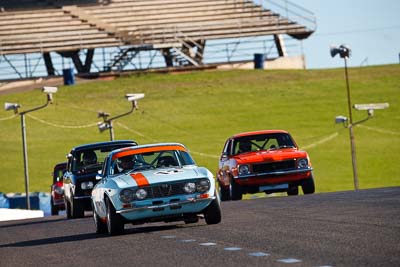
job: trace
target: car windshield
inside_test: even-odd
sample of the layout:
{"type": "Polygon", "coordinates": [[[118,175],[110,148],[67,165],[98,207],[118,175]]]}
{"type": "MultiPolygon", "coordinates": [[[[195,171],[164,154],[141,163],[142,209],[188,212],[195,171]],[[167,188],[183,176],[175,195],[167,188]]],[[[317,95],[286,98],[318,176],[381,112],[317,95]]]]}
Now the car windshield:
{"type": "Polygon", "coordinates": [[[195,164],[193,160],[190,155],[186,152],[181,150],[161,150],[163,151],[148,152],[126,155],[112,160],[110,169],[109,174],[130,173],[130,172],[141,171],[151,169],[159,169],[175,167],[180,168],[186,165],[193,165],[195,164]]]}
{"type": "Polygon", "coordinates": [[[102,165],[105,159],[112,150],[113,150],[128,146],[125,144],[121,145],[105,146],[95,148],[85,149],[80,150],[75,152],[73,156],[72,167],[72,171],[78,173],[96,173],[102,169],[102,165]]]}
{"type": "Polygon", "coordinates": [[[58,166],[54,169],[53,176],[53,183],[57,182],[58,180],[62,179],[63,176],[66,171],[66,166],[64,165],[60,166],[58,166]]]}
{"type": "Polygon", "coordinates": [[[295,147],[295,143],[289,134],[285,133],[273,133],[269,134],[260,134],[256,135],[239,137],[234,140],[233,147],[233,155],[256,151],[265,150],[271,150],[285,148],[291,148],[295,147]]]}

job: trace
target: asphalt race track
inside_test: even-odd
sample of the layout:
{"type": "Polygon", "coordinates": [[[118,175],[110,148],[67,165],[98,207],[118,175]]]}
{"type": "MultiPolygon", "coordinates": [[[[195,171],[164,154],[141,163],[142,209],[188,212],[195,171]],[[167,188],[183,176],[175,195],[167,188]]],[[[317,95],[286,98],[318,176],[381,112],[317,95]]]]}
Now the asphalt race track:
{"type": "Polygon", "coordinates": [[[126,234],[113,237],[95,234],[91,213],[87,213],[84,219],[66,220],[63,215],[29,220],[0,222],[0,266],[118,266],[289,266],[400,266],[400,187],[316,194],[304,196],[263,198],[242,201],[222,202],[223,220],[221,224],[209,226],[202,219],[198,224],[170,223],[147,224],[138,226],[126,225],[126,234]]]}

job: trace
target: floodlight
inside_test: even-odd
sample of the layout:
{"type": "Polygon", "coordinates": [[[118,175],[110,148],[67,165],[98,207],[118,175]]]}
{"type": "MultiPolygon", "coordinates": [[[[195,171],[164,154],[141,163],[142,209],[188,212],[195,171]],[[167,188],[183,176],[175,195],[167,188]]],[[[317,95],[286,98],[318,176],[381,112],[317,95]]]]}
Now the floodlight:
{"type": "Polygon", "coordinates": [[[101,111],[98,111],[98,118],[108,118],[106,117],[110,116],[110,113],[105,112],[101,111]]]}
{"type": "Polygon", "coordinates": [[[43,92],[48,94],[55,93],[58,91],[58,87],[44,86],[42,90],[43,92]]]}
{"type": "Polygon", "coordinates": [[[349,46],[343,44],[338,47],[334,45],[331,45],[330,50],[331,56],[334,57],[335,57],[336,54],[339,54],[341,58],[349,58],[351,53],[351,48],[350,50],[349,46]]]}
{"type": "Polygon", "coordinates": [[[385,109],[389,107],[389,103],[371,103],[369,104],[354,104],[353,107],[357,110],[372,110],[381,109],[385,109]]]}
{"type": "Polygon", "coordinates": [[[139,93],[137,94],[126,94],[125,96],[129,102],[137,101],[138,100],[144,98],[145,94],[143,93],[139,93]]]}
{"type": "Polygon", "coordinates": [[[102,132],[108,129],[110,129],[110,124],[109,124],[105,122],[100,122],[98,123],[97,124],[97,125],[99,129],[100,132],[102,132]]]}
{"type": "Polygon", "coordinates": [[[336,116],[335,121],[336,124],[343,123],[347,122],[348,120],[348,118],[344,116],[336,116]]]}
{"type": "Polygon", "coordinates": [[[353,109],[354,108],[357,110],[367,110],[369,118],[370,116],[371,118],[374,114],[374,110],[381,109],[385,109],[389,107],[389,103],[372,103],[368,104],[357,104],[353,105],[353,109]]]}
{"type": "Polygon", "coordinates": [[[132,106],[130,110],[125,113],[114,116],[110,118],[109,119],[110,114],[102,111],[98,111],[98,116],[99,118],[103,118],[103,122],[100,122],[97,124],[100,131],[101,132],[102,132],[108,129],[110,130],[110,138],[112,142],[114,139],[114,133],[112,121],[125,116],[126,116],[130,114],[136,109],[137,109],[137,101],[140,99],[144,98],[145,94],[141,93],[133,94],[130,93],[125,95],[128,101],[132,103],[132,106]]]}
{"type": "Polygon", "coordinates": [[[5,110],[8,111],[13,110],[15,114],[18,113],[18,108],[22,107],[19,104],[15,103],[8,103],[6,102],[4,106],[5,110]]]}
{"type": "Polygon", "coordinates": [[[52,102],[53,99],[52,94],[57,92],[58,90],[58,88],[56,87],[46,86],[45,85],[42,89],[43,92],[47,94],[47,100],[48,102],[52,102]]]}

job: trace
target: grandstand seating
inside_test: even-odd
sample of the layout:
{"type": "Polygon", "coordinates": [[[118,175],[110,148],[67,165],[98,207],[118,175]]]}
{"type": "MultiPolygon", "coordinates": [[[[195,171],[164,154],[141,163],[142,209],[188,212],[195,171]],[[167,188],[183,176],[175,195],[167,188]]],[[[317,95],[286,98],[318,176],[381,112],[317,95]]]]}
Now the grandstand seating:
{"type": "Polygon", "coordinates": [[[12,0],[4,0],[4,6],[0,15],[0,55],[75,51],[105,47],[130,46],[159,49],[163,49],[163,53],[166,57],[170,56],[170,48],[188,60],[189,64],[201,63],[201,54],[190,58],[189,50],[195,50],[200,54],[204,49],[205,41],[210,40],[281,34],[287,34],[298,39],[307,38],[314,30],[307,27],[262,7],[256,1],[244,0],[93,0],[20,0],[20,6],[12,0]],[[16,8],[25,5],[30,8],[25,10],[16,8]]]}
{"type": "Polygon", "coordinates": [[[141,43],[157,43],[173,41],[176,35],[185,36],[197,39],[214,39],[235,38],[245,36],[254,36],[284,33],[292,34],[296,37],[306,37],[312,32],[301,25],[291,22],[268,10],[264,10],[259,6],[250,1],[224,0],[190,0],[180,1],[166,0],[162,1],[158,0],[148,1],[119,0],[114,1],[107,5],[83,7],[84,11],[114,27],[121,32],[128,32],[136,36],[141,43]],[[298,34],[303,32],[303,36],[298,34]]]}
{"type": "Polygon", "coordinates": [[[122,44],[120,40],[104,31],[67,13],[60,9],[51,9],[47,8],[42,10],[28,11],[13,11],[0,13],[0,53],[5,54],[19,54],[39,52],[63,51],[78,50],[82,48],[91,48],[117,46],[122,44]]]}

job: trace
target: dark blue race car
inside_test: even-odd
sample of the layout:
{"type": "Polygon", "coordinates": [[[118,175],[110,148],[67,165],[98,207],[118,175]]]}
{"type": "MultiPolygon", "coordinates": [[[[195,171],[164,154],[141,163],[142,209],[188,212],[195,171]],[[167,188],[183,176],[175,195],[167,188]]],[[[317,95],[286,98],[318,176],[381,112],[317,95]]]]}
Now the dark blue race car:
{"type": "Polygon", "coordinates": [[[84,210],[92,210],[91,203],[91,193],[93,188],[97,182],[96,176],[102,168],[104,160],[111,151],[116,149],[138,145],[135,141],[127,140],[122,141],[116,141],[104,142],[82,145],[73,148],[67,156],[68,161],[67,166],[67,170],[63,177],[65,200],[65,205],[67,218],[79,218],[84,217],[84,210]]]}

